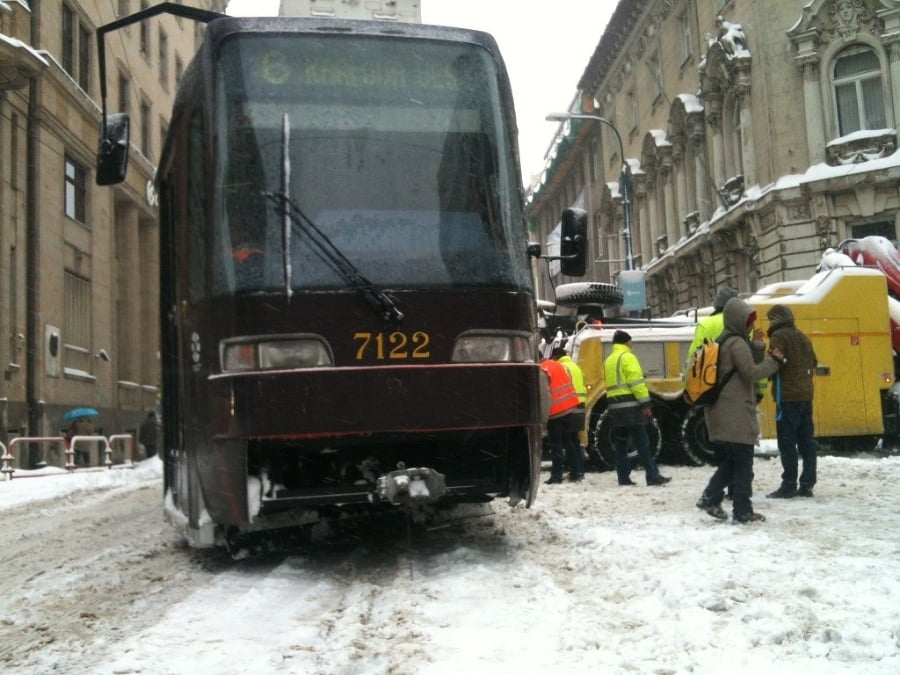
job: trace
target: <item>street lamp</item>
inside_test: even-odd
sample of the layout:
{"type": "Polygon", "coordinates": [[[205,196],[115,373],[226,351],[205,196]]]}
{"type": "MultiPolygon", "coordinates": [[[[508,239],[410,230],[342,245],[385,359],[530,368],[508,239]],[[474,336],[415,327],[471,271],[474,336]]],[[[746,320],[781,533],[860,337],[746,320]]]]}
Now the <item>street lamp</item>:
{"type": "Polygon", "coordinates": [[[607,119],[597,115],[582,113],[561,112],[557,113],[551,113],[546,116],[546,120],[551,121],[562,122],[574,119],[594,120],[609,127],[613,132],[618,143],[622,167],[620,177],[620,190],[623,201],[623,218],[626,255],[625,262],[627,270],[634,270],[634,259],[632,249],[631,214],[631,176],[630,167],[625,159],[624,148],[621,136],[614,124],[607,119]]]}

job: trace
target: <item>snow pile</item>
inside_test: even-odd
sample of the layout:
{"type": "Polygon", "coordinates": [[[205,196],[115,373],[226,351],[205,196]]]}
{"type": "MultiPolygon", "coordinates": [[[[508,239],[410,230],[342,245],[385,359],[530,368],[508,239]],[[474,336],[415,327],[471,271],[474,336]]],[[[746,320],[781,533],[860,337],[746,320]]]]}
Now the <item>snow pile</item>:
{"type": "MultiPolygon", "coordinates": [[[[461,673],[538,674],[638,673],[823,674],[885,675],[900,672],[900,493],[897,489],[900,457],[821,458],[814,499],[774,500],[763,495],[779,485],[781,466],[776,458],[756,458],[754,507],[769,518],[764,524],[738,525],[713,520],[693,505],[712,472],[711,467],[662,467],[674,480],[665,487],[645,487],[640,471],[633,475],[639,486],[620,489],[612,472],[590,473],[582,483],[545,486],[530,511],[492,504],[494,515],[470,520],[407,542],[401,527],[392,537],[361,537],[354,546],[265,559],[209,564],[208,577],[155,612],[152,624],[42,647],[21,672],[49,672],[77,661],[89,673],[257,673],[445,675],[461,673]]],[[[12,490],[56,486],[96,480],[97,473],[0,483],[0,506],[8,508],[12,490]]],[[[135,478],[160,468],[154,459],[135,470],[117,473],[135,478]]],[[[198,554],[185,552],[183,565],[198,567],[198,554]]],[[[141,575],[139,558],[131,573],[141,575]]]]}

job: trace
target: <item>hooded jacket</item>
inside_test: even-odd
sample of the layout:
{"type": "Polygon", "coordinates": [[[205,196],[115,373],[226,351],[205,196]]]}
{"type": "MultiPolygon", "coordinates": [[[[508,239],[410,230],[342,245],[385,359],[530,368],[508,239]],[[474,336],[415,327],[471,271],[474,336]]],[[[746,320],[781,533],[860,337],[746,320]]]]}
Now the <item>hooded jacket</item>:
{"type": "MultiPolygon", "coordinates": [[[[780,370],[777,377],[781,379],[781,401],[812,401],[814,393],[813,379],[817,362],[817,357],[810,339],[803,332],[796,328],[794,315],[787,305],[775,304],[766,312],[770,323],[767,333],[770,341],[770,347],[779,349],[788,360],[780,370]]],[[[773,397],[776,397],[775,386],[773,382],[773,397]]]]}
{"type": "Polygon", "coordinates": [[[759,434],[756,401],[755,381],[768,377],[778,370],[778,363],[770,356],[765,353],[765,344],[761,341],[751,341],[748,337],[748,320],[754,309],[746,302],[739,298],[732,298],[726,305],[723,311],[725,329],[718,339],[720,346],[720,377],[734,369],[735,372],[724,386],[716,402],[707,407],[705,414],[710,441],[755,445],[759,434]]]}

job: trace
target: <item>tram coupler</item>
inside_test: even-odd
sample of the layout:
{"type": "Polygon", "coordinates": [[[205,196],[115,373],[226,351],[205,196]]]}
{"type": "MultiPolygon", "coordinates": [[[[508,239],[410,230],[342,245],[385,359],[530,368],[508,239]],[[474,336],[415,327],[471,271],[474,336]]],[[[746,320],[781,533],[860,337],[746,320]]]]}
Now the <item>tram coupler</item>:
{"type": "Polygon", "coordinates": [[[425,503],[437,501],[447,493],[446,482],[444,475],[430,468],[421,467],[417,468],[405,468],[390,472],[378,477],[376,488],[377,494],[383,499],[394,505],[406,505],[412,503],[425,503]]]}

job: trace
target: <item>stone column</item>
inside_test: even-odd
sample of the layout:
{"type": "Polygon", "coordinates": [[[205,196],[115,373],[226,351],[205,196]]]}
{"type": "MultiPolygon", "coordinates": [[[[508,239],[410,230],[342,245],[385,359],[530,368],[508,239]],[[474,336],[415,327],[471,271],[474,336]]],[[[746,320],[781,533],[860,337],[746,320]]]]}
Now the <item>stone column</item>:
{"type": "Polygon", "coordinates": [[[826,138],[830,138],[832,134],[826,134],[823,105],[819,77],[819,54],[811,54],[802,59],[798,59],[798,65],[802,68],[804,106],[808,149],[808,162],[810,166],[824,161],[826,157],[825,147],[826,138]]]}
{"type": "Polygon", "coordinates": [[[117,285],[115,302],[116,314],[116,371],[118,379],[136,383],[140,383],[140,362],[144,336],[141,326],[141,292],[139,222],[138,209],[131,203],[118,202],[115,206],[114,218],[115,222],[116,269],[117,285]]]}
{"type": "Polygon", "coordinates": [[[153,218],[141,220],[139,229],[140,249],[141,253],[137,275],[140,279],[141,288],[140,299],[140,322],[144,343],[141,352],[141,384],[159,387],[161,383],[161,364],[158,352],[158,338],[160,334],[159,315],[159,221],[153,218]]]}
{"type": "Polygon", "coordinates": [[[736,60],[736,82],[735,89],[736,103],[739,107],[739,113],[740,125],[738,142],[740,143],[741,163],[735,163],[736,173],[743,173],[745,187],[757,184],[757,171],[755,159],[755,150],[753,134],[752,108],[750,95],[751,87],[750,60],[748,56],[736,60]]]}
{"type": "Polygon", "coordinates": [[[663,187],[663,205],[662,213],[665,220],[665,229],[669,247],[675,245],[680,237],[680,231],[675,202],[673,183],[674,182],[672,148],[671,146],[662,146],[658,155],[662,161],[661,172],[663,187]]]}
{"type": "Polygon", "coordinates": [[[638,175],[632,177],[632,184],[636,209],[639,237],[641,267],[645,266],[655,257],[648,207],[646,175],[638,175]]]}
{"type": "Polygon", "coordinates": [[[722,100],[721,95],[710,95],[707,100],[707,122],[712,130],[712,148],[711,167],[712,175],[716,188],[720,189],[725,182],[726,170],[721,113],[722,115],[722,100]]]}
{"type": "MultiPolygon", "coordinates": [[[[900,119],[900,87],[896,86],[900,79],[900,33],[894,32],[889,47],[888,52],[890,60],[890,73],[891,81],[896,85],[892,87],[892,100],[895,119],[900,119]]],[[[900,132],[900,126],[895,128],[900,132]]]]}
{"type": "MultiPolygon", "coordinates": [[[[687,190],[686,168],[685,163],[684,144],[683,138],[673,146],[673,168],[675,177],[676,191],[676,195],[675,212],[676,222],[680,224],[686,214],[691,210],[688,203],[687,190]]],[[[685,232],[679,227],[679,231],[682,236],[685,232]]]]}

